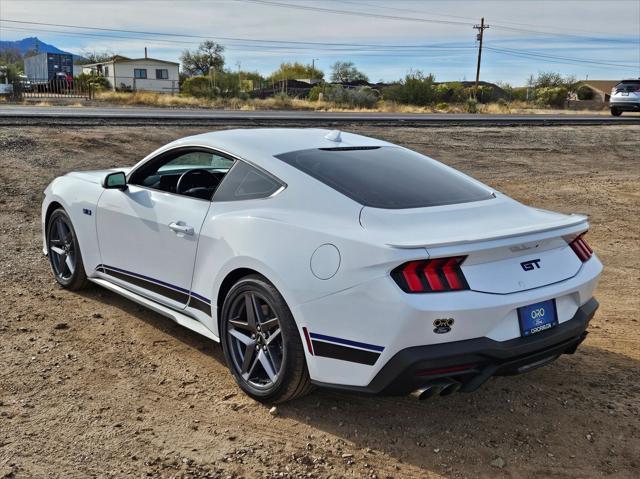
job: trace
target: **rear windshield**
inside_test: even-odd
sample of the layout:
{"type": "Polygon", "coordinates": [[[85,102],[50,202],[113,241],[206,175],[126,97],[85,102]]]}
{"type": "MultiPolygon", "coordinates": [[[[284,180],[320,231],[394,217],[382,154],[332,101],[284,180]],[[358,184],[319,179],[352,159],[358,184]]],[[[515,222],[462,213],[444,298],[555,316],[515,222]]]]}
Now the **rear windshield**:
{"type": "Polygon", "coordinates": [[[365,206],[390,209],[400,209],[426,207],[462,203],[490,199],[493,195],[488,190],[467,179],[456,174],[443,165],[420,154],[398,147],[375,147],[312,149],[285,153],[276,157],[293,166],[365,206]]]}
{"type": "Polygon", "coordinates": [[[631,92],[640,91],[640,81],[624,81],[620,83],[615,87],[616,92],[631,92]]]}

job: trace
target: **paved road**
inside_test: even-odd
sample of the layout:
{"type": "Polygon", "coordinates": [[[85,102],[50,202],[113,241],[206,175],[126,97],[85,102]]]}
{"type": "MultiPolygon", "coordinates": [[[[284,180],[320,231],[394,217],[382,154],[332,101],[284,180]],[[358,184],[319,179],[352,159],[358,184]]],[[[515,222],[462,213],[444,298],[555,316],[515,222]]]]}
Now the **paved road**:
{"type": "Polygon", "coordinates": [[[295,123],[312,124],[347,122],[363,122],[383,124],[404,123],[426,125],[446,125],[467,124],[471,125],[556,124],[569,125],[590,124],[640,124],[640,115],[628,115],[620,117],[612,117],[608,115],[589,115],[575,114],[553,115],[549,114],[531,115],[434,114],[408,114],[365,112],[352,113],[301,111],[252,111],[154,108],[139,107],[131,108],[63,107],[47,107],[4,105],[0,107],[0,122],[6,124],[55,122],[56,123],[115,123],[120,124],[127,123],[216,123],[231,122],[235,124],[244,122],[253,123],[295,123]]]}

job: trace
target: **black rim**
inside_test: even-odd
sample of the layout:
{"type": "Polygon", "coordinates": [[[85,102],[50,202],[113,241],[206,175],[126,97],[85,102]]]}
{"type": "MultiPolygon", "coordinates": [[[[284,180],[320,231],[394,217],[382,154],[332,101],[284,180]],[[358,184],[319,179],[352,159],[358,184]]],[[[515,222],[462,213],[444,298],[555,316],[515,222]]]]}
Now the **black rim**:
{"type": "Polygon", "coordinates": [[[73,275],[75,270],[76,260],[76,253],[75,244],[72,231],[70,226],[63,216],[58,216],[52,223],[49,232],[49,252],[53,269],[57,277],[63,280],[69,280],[73,275]]]}
{"type": "Polygon", "coordinates": [[[232,364],[237,374],[247,383],[256,389],[265,390],[270,389],[277,381],[280,376],[283,364],[284,352],[284,344],[279,320],[271,303],[266,297],[255,291],[247,291],[242,293],[234,299],[229,309],[227,325],[227,340],[232,364]]]}

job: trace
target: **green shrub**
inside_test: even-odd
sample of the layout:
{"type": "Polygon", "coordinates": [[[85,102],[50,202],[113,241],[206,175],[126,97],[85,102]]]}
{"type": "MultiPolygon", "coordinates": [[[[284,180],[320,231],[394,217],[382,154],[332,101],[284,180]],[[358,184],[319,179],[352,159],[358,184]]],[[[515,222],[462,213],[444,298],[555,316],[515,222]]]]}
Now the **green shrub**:
{"type": "Polygon", "coordinates": [[[82,73],[76,77],[76,81],[81,88],[92,88],[96,91],[100,91],[110,89],[111,85],[108,79],[95,73],[82,73]]]}
{"type": "Polygon", "coordinates": [[[529,88],[525,87],[517,87],[512,89],[512,100],[519,101],[527,101],[529,100],[528,96],[529,88]]]}
{"type": "Polygon", "coordinates": [[[309,92],[309,96],[308,97],[309,101],[315,102],[319,100],[320,96],[320,93],[323,93],[323,86],[321,85],[314,85],[309,92]]]}
{"type": "Polygon", "coordinates": [[[441,102],[436,105],[436,109],[441,110],[446,110],[449,108],[449,104],[446,102],[441,102]]]}
{"type": "Polygon", "coordinates": [[[324,88],[323,97],[325,101],[345,106],[365,108],[371,108],[375,106],[379,98],[377,91],[369,87],[354,88],[354,89],[345,88],[341,85],[329,85],[324,88]]]}
{"type": "Polygon", "coordinates": [[[576,82],[574,75],[563,76],[559,73],[553,72],[539,72],[537,77],[531,76],[528,81],[529,86],[533,86],[537,89],[541,88],[562,87],[570,89],[576,82]]]}
{"type": "Polygon", "coordinates": [[[286,93],[282,92],[275,95],[274,94],[275,106],[278,108],[287,108],[291,107],[292,102],[290,97],[286,94],[286,93]]]}
{"type": "Polygon", "coordinates": [[[477,99],[482,103],[486,103],[489,102],[493,100],[494,91],[493,87],[487,85],[483,86],[482,85],[478,87],[477,95],[477,99]]]}
{"type": "Polygon", "coordinates": [[[388,88],[385,92],[385,99],[398,103],[425,106],[436,102],[436,87],[434,84],[435,77],[431,74],[425,75],[420,71],[408,73],[399,83],[388,88]]]}
{"type": "Polygon", "coordinates": [[[592,89],[585,85],[580,85],[577,89],[576,93],[579,100],[592,100],[594,97],[594,93],[592,89]]]}
{"type": "Polygon", "coordinates": [[[440,102],[459,102],[464,100],[464,87],[461,83],[457,82],[451,82],[449,83],[443,83],[436,86],[435,93],[435,101],[440,102]]]}
{"type": "Polygon", "coordinates": [[[465,106],[468,113],[477,113],[478,111],[478,101],[474,98],[468,98],[465,103],[465,106]]]}
{"type": "Polygon", "coordinates": [[[568,91],[567,87],[545,87],[536,89],[536,103],[543,106],[564,107],[566,102],[568,91]]]}
{"type": "Polygon", "coordinates": [[[182,93],[190,96],[202,98],[213,98],[217,96],[217,90],[214,88],[212,79],[204,76],[195,76],[193,77],[187,78],[183,81],[182,88],[182,93]]]}

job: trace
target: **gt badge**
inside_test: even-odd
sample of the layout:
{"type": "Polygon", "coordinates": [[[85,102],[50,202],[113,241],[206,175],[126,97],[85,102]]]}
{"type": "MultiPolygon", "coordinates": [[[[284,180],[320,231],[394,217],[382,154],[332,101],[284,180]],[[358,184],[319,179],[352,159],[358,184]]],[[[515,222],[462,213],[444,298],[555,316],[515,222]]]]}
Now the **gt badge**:
{"type": "Polygon", "coordinates": [[[451,331],[451,327],[454,323],[454,318],[440,318],[433,321],[434,328],[434,333],[438,334],[442,334],[447,333],[451,331]]]}

